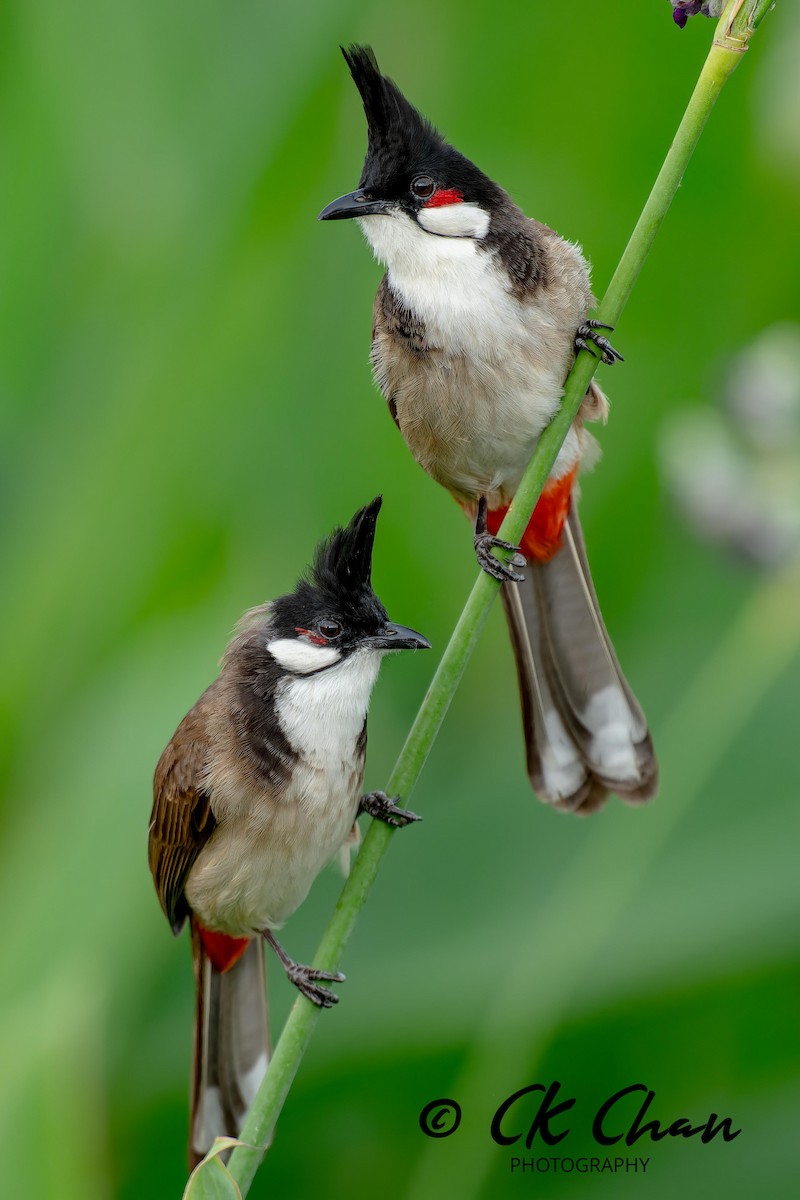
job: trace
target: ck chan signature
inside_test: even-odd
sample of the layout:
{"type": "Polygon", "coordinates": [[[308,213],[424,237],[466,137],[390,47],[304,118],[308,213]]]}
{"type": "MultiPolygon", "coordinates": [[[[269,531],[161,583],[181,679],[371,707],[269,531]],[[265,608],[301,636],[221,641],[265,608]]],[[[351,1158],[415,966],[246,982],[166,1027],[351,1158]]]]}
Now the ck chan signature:
{"type": "MultiPolygon", "coordinates": [[[[642,1083],[635,1083],[619,1089],[606,1099],[592,1112],[589,1129],[584,1122],[581,1132],[589,1132],[599,1146],[610,1146],[622,1142],[629,1147],[645,1137],[655,1143],[667,1138],[697,1138],[705,1145],[718,1137],[724,1142],[730,1142],[740,1135],[742,1129],[733,1127],[733,1118],[712,1112],[703,1121],[680,1116],[665,1120],[658,1110],[655,1092],[642,1083]]],[[[530,1149],[537,1139],[549,1146],[556,1146],[573,1132],[573,1120],[582,1118],[581,1107],[575,1097],[560,1099],[561,1083],[555,1080],[549,1086],[539,1083],[530,1084],[514,1092],[497,1107],[491,1119],[490,1134],[496,1145],[509,1146],[524,1141],[525,1148],[530,1149]]],[[[423,1133],[432,1138],[447,1137],[456,1132],[461,1123],[461,1108],[456,1100],[448,1098],[429,1102],[420,1113],[419,1122],[423,1133]]]]}

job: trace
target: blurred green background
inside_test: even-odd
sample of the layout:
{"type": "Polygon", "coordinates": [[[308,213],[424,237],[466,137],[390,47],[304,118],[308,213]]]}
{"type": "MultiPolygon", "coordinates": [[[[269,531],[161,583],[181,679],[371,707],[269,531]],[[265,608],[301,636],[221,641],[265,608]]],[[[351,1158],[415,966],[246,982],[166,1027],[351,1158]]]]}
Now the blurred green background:
{"type": "MultiPolygon", "coordinates": [[[[319,537],[380,491],[386,495],[375,555],[375,583],[393,618],[419,627],[441,651],[475,576],[468,529],[454,503],[416,467],[372,386],[367,362],[372,297],[380,275],[355,227],[315,223],[325,202],[356,185],[365,147],[364,119],[336,43],[371,41],[384,68],[457,145],[506,186],[525,209],[585,246],[602,292],[659,167],[713,33],[700,17],[679,33],[665,1],[492,5],[471,0],[314,3],[13,0],[0,8],[0,295],[2,808],[0,818],[0,1141],[4,1195],[73,1200],[181,1195],[193,997],[188,939],[172,940],[145,866],[152,768],[178,721],[208,682],[238,614],[291,585],[319,537]]],[[[780,3],[720,101],[616,337],[627,363],[601,376],[614,401],[600,468],[585,481],[582,511],[597,588],[622,661],[647,710],[664,769],[660,798],[642,811],[617,804],[586,822],[549,812],[532,797],[525,778],[512,663],[498,610],[471,665],[412,802],[425,822],[395,840],[346,957],[342,1005],[322,1018],[252,1196],[516,1198],[531,1188],[557,1197],[794,1195],[798,1105],[797,809],[798,607],[792,585],[753,574],[691,536],[666,494],[657,469],[660,427],[676,405],[708,403],[732,353],[770,324],[797,316],[800,260],[800,19],[796,6],[780,3]],[[661,1121],[729,1114],[744,1133],[729,1145],[669,1139],[627,1152],[651,1158],[646,1176],[513,1176],[488,1127],[498,1101],[529,1082],[558,1080],[577,1101],[571,1138],[550,1154],[591,1154],[590,1114],[613,1091],[639,1081],[653,1088],[661,1121]],[[429,1142],[417,1128],[419,1109],[440,1095],[459,1098],[465,1118],[454,1138],[429,1142]]],[[[435,665],[433,654],[387,662],[372,706],[367,784],[383,785],[435,665]]],[[[341,883],[331,868],[285,930],[285,943],[300,960],[312,955],[341,883]]],[[[276,1031],[293,997],[269,964],[276,1031]]]]}

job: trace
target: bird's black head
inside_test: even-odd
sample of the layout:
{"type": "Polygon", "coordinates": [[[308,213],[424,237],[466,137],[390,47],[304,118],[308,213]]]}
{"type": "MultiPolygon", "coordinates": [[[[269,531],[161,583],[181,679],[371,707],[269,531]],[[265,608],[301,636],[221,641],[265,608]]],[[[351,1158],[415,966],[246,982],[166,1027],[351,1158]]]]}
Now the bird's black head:
{"type": "Polygon", "coordinates": [[[368,150],[357,190],[332,202],[320,215],[322,220],[406,213],[428,232],[448,236],[484,237],[491,211],[508,203],[507,194],[465,157],[452,147],[402,94],[396,84],[381,73],[370,47],[352,46],[342,50],[362,99],[368,127],[368,150]],[[448,214],[436,213],[447,208],[448,214]]]}
{"type": "Polygon", "coordinates": [[[272,654],[288,669],[305,674],[333,666],[357,650],[390,651],[404,649],[430,648],[427,640],[415,631],[390,622],[386,610],[371,587],[371,563],[376,524],[382,501],[380,496],[357,512],[346,527],[337,529],[318,546],[309,573],[299,581],[293,592],[277,599],[269,606],[272,654]]]}

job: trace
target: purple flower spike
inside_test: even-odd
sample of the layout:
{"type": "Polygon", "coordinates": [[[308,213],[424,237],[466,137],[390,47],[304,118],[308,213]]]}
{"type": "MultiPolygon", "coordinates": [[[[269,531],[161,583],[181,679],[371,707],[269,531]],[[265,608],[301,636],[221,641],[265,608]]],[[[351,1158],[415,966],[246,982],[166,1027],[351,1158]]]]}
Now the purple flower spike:
{"type": "Polygon", "coordinates": [[[716,19],[720,16],[724,7],[725,0],[671,0],[673,11],[673,20],[682,30],[686,25],[688,18],[699,14],[716,19]]]}

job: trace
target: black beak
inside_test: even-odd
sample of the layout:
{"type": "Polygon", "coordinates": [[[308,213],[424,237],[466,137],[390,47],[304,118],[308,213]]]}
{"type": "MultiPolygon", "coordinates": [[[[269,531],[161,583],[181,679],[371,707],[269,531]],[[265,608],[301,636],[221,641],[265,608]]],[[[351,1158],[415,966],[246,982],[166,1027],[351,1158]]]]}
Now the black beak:
{"type": "Polygon", "coordinates": [[[390,651],[406,649],[426,649],[431,648],[429,642],[421,634],[404,626],[388,622],[380,633],[368,639],[366,643],[367,647],[375,650],[390,651]]]}
{"type": "Polygon", "coordinates": [[[318,220],[343,219],[361,217],[368,215],[383,214],[390,212],[393,207],[391,202],[374,198],[363,190],[359,189],[331,202],[318,216],[318,220]]]}

